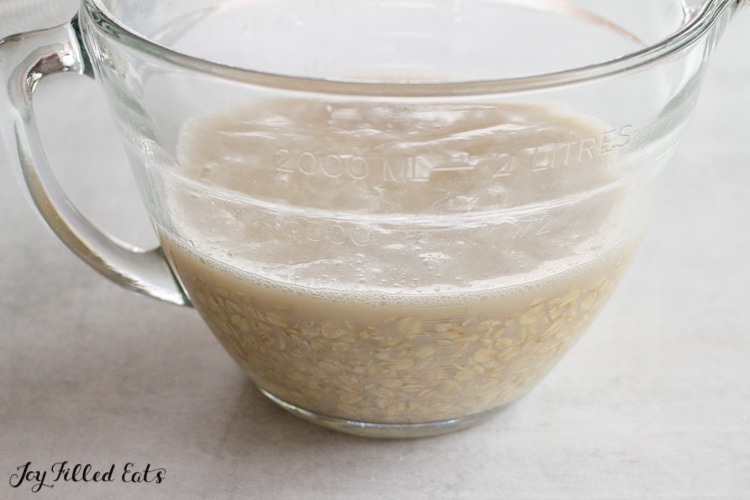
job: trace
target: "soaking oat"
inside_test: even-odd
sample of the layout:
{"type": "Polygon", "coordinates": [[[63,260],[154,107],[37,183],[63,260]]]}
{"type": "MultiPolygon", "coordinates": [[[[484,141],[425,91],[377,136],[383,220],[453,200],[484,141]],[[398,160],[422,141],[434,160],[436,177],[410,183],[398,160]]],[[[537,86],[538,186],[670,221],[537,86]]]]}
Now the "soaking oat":
{"type": "Polygon", "coordinates": [[[293,406],[321,415],[362,422],[403,424],[441,421],[479,414],[512,401],[533,386],[571,346],[599,311],[623,272],[633,245],[612,230],[623,218],[626,183],[618,183],[617,153],[629,140],[627,129],[611,130],[602,123],[554,106],[504,105],[384,105],[320,102],[279,101],[194,119],[181,130],[178,147],[179,167],[168,193],[173,226],[159,228],[164,248],[196,307],[221,343],[262,389],[293,406]]]}

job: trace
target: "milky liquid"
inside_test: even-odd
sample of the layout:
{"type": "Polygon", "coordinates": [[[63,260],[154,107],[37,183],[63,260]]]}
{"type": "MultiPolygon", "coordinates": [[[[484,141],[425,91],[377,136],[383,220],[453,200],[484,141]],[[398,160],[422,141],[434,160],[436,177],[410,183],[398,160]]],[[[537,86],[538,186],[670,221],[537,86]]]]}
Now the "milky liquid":
{"type": "Polygon", "coordinates": [[[633,244],[621,235],[628,184],[620,182],[618,151],[629,142],[628,127],[617,130],[559,107],[530,105],[372,104],[289,100],[268,102],[221,114],[197,117],[182,128],[178,148],[179,169],[172,175],[167,194],[173,227],[160,229],[163,246],[196,307],[221,342],[260,387],[290,404],[322,415],[375,423],[408,423],[438,421],[481,413],[517,398],[543,376],[593,319],[623,272],[633,244]]]}

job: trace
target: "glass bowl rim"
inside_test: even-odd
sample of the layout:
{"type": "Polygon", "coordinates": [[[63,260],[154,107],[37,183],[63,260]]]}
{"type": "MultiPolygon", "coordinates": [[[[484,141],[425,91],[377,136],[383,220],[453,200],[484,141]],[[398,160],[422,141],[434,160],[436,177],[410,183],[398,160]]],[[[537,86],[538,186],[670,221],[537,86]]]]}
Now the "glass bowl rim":
{"type": "Polygon", "coordinates": [[[337,80],[273,73],[238,67],[211,61],[177,51],[148,39],[123,23],[107,9],[102,0],[82,0],[82,9],[98,28],[109,36],[136,50],[161,60],[196,72],[258,86],[308,93],[316,93],[365,97],[417,98],[422,97],[467,97],[517,93],[550,89],[589,82],[615,76],[648,67],[692,46],[711,30],[726,8],[732,5],[738,6],[743,2],[736,0],[706,0],[690,20],[668,37],[654,44],[614,59],[581,67],[529,76],[482,80],[423,82],[388,82],[337,80]]]}

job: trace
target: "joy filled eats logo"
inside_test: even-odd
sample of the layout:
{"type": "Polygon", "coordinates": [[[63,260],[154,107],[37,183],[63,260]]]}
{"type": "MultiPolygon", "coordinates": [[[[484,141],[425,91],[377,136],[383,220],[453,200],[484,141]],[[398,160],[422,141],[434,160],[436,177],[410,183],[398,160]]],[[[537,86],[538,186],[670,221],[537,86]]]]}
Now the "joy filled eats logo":
{"type": "Polygon", "coordinates": [[[135,463],[129,462],[118,468],[115,464],[103,469],[95,469],[91,464],[71,464],[67,461],[58,462],[46,469],[36,468],[30,461],[17,467],[17,472],[10,475],[9,485],[15,488],[24,486],[30,487],[31,491],[36,493],[45,488],[52,488],[58,483],[63,482],[104,483],[118,481],[125,483],[146,483],[159,484],[163,482],[166,476],[166,469],[154,467],[149,463],[144,466],[139,466],[135,463]]]}

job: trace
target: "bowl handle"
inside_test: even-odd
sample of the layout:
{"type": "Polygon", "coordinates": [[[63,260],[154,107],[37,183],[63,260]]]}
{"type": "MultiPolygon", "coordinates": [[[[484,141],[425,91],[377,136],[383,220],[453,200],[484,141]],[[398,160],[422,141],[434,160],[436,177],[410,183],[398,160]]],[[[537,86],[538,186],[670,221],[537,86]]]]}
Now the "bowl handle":
{"type": "Polygon", "coordinates": [[[70,22],[53,28],[14,35],[0,41],[0,109],[4,116],[2,130],[9,151],[16,150],[18,155],[11,160],[19,166],[32,200],[49,226],[72,251],[98,272],[123,287],[170,303],[189,306],[190,301],[172,271],[160,247],[144,250],[120,241],[100,230],[75,207],[64,192],[52,173],[43,150],[31,104],[34,89],[41,79],[54,73],[72,73],[95,77],[82,41],[76,15],[70,22]]]}

